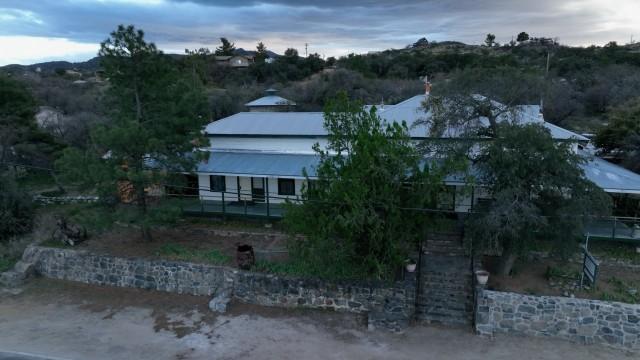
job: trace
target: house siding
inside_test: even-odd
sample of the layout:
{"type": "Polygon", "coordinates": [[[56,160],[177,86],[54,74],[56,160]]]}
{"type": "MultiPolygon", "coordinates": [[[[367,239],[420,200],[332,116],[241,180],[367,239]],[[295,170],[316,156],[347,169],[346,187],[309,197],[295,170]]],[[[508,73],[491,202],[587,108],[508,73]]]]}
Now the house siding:
{"type": "Polygon", "coordinates": [[[239,137],[211,137],[210,142],[210,150],[235,150],[260,151],[283,152],[290,153],[313,154],[313,147],[315,143],[319,143],[321,147],[326,147],[328,140],[321,138],[289,138],[285,139],[279,138],[239,137]]]}

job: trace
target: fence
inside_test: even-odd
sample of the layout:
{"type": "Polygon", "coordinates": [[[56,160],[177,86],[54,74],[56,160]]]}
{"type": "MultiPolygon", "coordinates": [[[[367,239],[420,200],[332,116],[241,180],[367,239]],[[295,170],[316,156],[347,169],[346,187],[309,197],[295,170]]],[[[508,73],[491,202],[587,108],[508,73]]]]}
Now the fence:
{"type": "Polygon", "coordinates": [[[279,219],[283,217],[284,213],[284,205],[287,201],[298,203],[301,201],[299,197],[284,196],[269,194],[254,195],[249,191],[239,191],[229,192],[218,192],[215,196],[203,195],[168,194],[172,198],[182,200],[179,202],[182,212],[188,215],[195,216],[219,215],[232,217],[236,216],[279,219]]]}
{"type": "Polygon", "coordinates": [[[608,217],[604,218],[599,218],[588,223],[585,227],[584,232],[590,239],[601,240],[607,240],[627,242],[640,242],[640,218],[632,217],[608,217]]]}

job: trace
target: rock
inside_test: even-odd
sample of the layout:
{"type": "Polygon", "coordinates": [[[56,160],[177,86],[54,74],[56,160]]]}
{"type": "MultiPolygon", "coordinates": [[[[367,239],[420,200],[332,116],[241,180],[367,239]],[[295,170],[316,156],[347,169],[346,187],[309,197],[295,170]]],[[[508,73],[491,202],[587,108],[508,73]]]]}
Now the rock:
{"type": "Polygon", "coordinates": [[[213,311],[219,313],[225,313],[227,309],[227,306],[231,299],[231,295],[229,290],[222,290],[222,291],[212,298],[212,299],[209,303],[209,308],[213,311]]]}
{"type": "Polygon", "coordinates": [[[26,276],[22,273],[18,272],[11,270],[0,274],[0,284],[11,288],[20,286],[24,283],[26,276]]]}
{"type": "Polygon", "coordinates": [[[25,278],[31,277],[31,276],[35,275],[35,267],[33,263],[27,262],[20,260],[14,266],[13,270],[19,273],[23,273],[25,276],[25,278]]]}
{"type": "Polygon", "coordinates": [[[52,236],[53,240],[62,242],[63,244],[73,246],[87,239],[87,233],[86,229],[82,226],[75,224],[69,223],[65,217],[59,217],[57,221],[56,227],[57,227],[52,236]]]}

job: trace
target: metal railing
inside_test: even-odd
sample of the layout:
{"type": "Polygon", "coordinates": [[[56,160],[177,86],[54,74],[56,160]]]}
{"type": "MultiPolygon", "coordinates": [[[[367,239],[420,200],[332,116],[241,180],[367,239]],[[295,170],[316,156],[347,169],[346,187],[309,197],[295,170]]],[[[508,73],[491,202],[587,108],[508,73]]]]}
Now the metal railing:
{"type": "Polygon", "coordinates": [[[211,195],[166,194],[171,198],[180,200],[179,205],[184,214],[200,216],[214,215],[231,216],[262,217],[279,219],[283,217],[284,211],[284,203],[288,201],[296,203],[301,201],[299,195],[256,194],[250,191],[229,191],[215,192],[211,195]]]}
{"type": "Polygon", "coordinates": [[[597,218],[587,223],[584,230],[585,236],[589,236],[590,239],[619,241],[626,242],[640,242],[640,218],[632,217],[614,217],[597,218]]]}

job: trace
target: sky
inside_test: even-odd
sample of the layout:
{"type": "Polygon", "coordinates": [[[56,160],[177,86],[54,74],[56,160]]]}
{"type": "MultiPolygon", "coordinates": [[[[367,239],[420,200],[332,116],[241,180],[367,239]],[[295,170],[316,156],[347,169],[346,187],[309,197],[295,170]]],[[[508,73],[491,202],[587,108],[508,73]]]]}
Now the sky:
{"type": "Polygon", "coordinates": [[[383,0],[219,0],[0,0],[0,65],[15,63],[24,64],[55,60],[84,61],[96,55],[100,43],[120,24],[132,24],[145,31],[147,41],[153,42],[166,53],[184,53],[185,49],[207,47],[212,50],[219,45],[219,37],[227,37],[239,47],[253,50],[258,41],[264,42],[268,49],[281,53],[288,47],[297,48],[302,55],[307,43],[309,53],[317,53],[326,57],[403,47],[422,37],[437,41],[453,40],[473,44],[481,44],[487,33],[495,34],[498,42],[507,42],[524,30],[532,36],[558,38],[562,44],[585,46],[616,41],[620,44],[630,43],[632,36],[640,41],[640,0],[407,0],[403,1],[383,0]]]}

